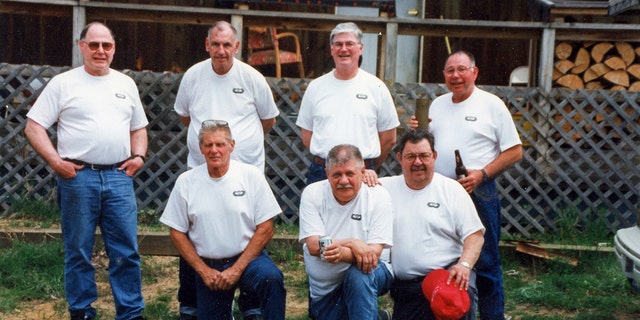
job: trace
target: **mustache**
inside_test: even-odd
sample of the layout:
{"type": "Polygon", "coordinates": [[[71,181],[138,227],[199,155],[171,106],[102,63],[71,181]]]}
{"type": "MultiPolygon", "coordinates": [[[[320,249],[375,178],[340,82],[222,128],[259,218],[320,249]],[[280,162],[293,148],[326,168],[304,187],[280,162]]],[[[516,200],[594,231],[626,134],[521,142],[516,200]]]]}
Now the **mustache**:
{"type": "Polygon", "coordinates": [[[411,171],[422,171],[426,170],[426,166],[424,165],[420,165],[418,166],[411,166],[411,171]]]}
{"type": "Polygon", "coordinates": [[[354,187],[350,184],[338,184],[336,187],[336,189],[347,189],[352,188],[354,187]]]}

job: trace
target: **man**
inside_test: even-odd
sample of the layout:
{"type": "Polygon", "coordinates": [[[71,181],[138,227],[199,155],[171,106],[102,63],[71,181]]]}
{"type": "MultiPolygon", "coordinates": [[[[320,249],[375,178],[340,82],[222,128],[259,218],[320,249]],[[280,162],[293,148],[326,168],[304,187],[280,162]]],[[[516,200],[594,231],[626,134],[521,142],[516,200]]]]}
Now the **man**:
{"type": "Polygon", "coordinates": [[[307,186],[302,193],[300,208],[300,228],[299,241],[303,243],[304,261],[309,278],[310,292],[309,312],[311,317],[318,320],[347,319],[357,319],[374,320],[378,318],[378,308],[377,297],[387,292],[393,279],[388,249],[392,244],[392,223],[393,216],[391,200],[387,191],[378,186],[363,188],[364,161],[357,147],[350,145],[339,145],[328,151],[327,170],[328,181],[321,181],[307,186]],[[332,244],[327,246],[322,257],[319,242],[320,236],[331,236],[332,244]]]}
{"type": "Polygon", "coordinates": [[[202,122],[207,119],[224,119],[230,124],[237,142],[237,150],[232,154],[232,159],[253,165],[264,171],[265,163],[264,135],[275,125],[279,112],[275,104],[272,92],[263,75],[247,64],[234,58],[240,47],[236,29],[226,21],[218,21],[210,28],[205,43],[205,49],[211,57],[189,68],[182,78],[174,107],[181,120],[188,128],[187,144],[189,149],[188,160],[188,167],[192,168],[205,162],[198,145],[198,131],[202,122]]]}
{"type": "Polygon", "coordinates": [[[304,94],[296,123],[301,129],[302,142],[314,157],[307,173],[307,184],[326,179],[325,162],[329,149],[336,145],[345,143],[357,146],[363,154],[367,168],[365,182],[371,184],[371,180],[377,177],[374,170],[378,169],[387,157],[396,140],[396,128],[399,122],[395,106],[389,90],[381,80],[359,68],[359,60],[363,52],[362,31],[352,22],[338,24],[331,32],[330,37],[331,54],[335,64],[335,69],[311,82],[304,94]]]}
{"type": "Polygon", "coordinates": [[[137,243],[137,207],[132,177],[143,165],[147,147],[146,118],[136,85],[131,78],[110,68],[115,52],[115,41],[111,30],[103,24],[95,22],[87,25],[81,32],[78,46],[83,58],[83,66],[58,75],[51,80],[27,115],[28,119],[25,133],[34,149],[51,167],[58,175],[57,198],[61,213],[61,224],[65,254],[65,292],[71,319],[95,319],[96,311],[91,305],[97,298],[97,289],[94,276],[95,270],[91,262],[96,226],[100,227],[109,261],[109,278],[116,308],[116,319],[141,319],[144,303],[141,291],[141,279],[140,260],[137,243]],[[53,145],[46,130],[57,122],[57,150],[53,145]]]}
{"type": "Polygon", "coordinates": [[[458,149],[467,169],[467,176],[457,180],[471,196],[486,231],[482,253],[475,267],[478,276],[477,283],[480,315],[482,319],[504,319],[504,293],[499,251],[498,246],[501,232],[500,213],[500,202],[494,177],[506,170],[522,158],[522,145],[510,113],[502,100],[498,97],[476,87],[475,84],[479,71],[472,54],[464,51],[458,51],[448,57],[443,71],[446,85],[451,92],[440,96],[432,102],[429,113],[431,120],[429,128],[439,144],[439,156],[435,163],[436,172],[455,179],[455,167],[454,150],[458,149]]]}
{"type": "Polygon", "coordinates": [[[261,312],[265,319],[284,319],[285,307],[285,291],[282,272],[277,268],[266,252],[265,247],[274,233],[272,219],[280,213],[280,208],[262,172],[253,166],[230,159],[235,145],[227,122],[220,120],[208,120],[203,122],[199,138],[200,149],[205,158],[206,163],[183,173],[177,179],[160,221],[170,227],[170,236],[179,253],[196,272],[197,307],[197,318],[202,319],[230,319],[235,289],[239,287],[241,291],[248,292],[260,299],[261,312]]]}
{"type": "MultiPolygon", "coordinates": [[[[187,162],[189,169],[202,164],[206,161],[199,150],[198,131],[203,120],[214,118],[228,120],[237,142],[237,148],[232,155],[232,159],[251,164],[264,171],[265,160],[264,136],[275,124],[279,112],[275,104],[271,90],[265,78],[254,68],[234,58],[240,47],[236,29],[226,21],[218,21],[210,28],[205,43],[205,49],[211,57],[196,64],[187,70],[182,79],[174,107],[182,122],[188,127],[187,144],[189,149],[187,162]]],[[[197,307],[195,293],[195,280],[197,276],[181,256],[180,261],[180,286],[178,296],[182,320],[195,319],[197,307]]],[[[258,302],[253,298],[242,294],[239,303],[245,317],[258,316],[258,302]]]]}
{"type": "Polygon", "coordinates": [[[391,291],[394,306],[393,319],[404,320],[435,319],[429,301],[425,299],[420,284],[429,273],[438,269],[447,269],[449,274],[447,281],[452,283],[461,290],[466,290],[471,298],[471,307],[464,319],[475,319],[477,295],[473,267],[479,256],[484,241],[483,236],[484,228],[481,223],[469,194],[455,181],[435,172],[434,164],[438,155],[434,148],[434,137],[428,132],[420,129],[416,131],[408,131],[401,137],[397,147],[397,156],[402,168],[402,175],[380,178],[381,185],[391,193],[395,214],[394,218],[393,249],[391,253],[395,278],[391,291]]]}

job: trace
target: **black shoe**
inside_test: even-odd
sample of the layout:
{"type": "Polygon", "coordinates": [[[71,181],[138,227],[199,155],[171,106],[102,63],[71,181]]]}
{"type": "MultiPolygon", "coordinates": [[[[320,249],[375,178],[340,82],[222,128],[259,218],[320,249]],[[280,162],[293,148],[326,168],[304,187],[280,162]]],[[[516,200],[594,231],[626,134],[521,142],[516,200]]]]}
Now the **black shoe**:
{"type": "Polygon", "coordinates": [[[196,320],[198,319],[197,316],[187,314],[183,313],[181,313],[180,316],[180,320],[196,320]]]}
{"type": "Polygon", "coordinates": [[[73,320],[93,320],[94,318],[92,315],[88,314],[83,310],[78,310],[80,311],[70,311],[70,319],[73,320]]]}
{"type": "Polygon", "coordinates": [[[378,313],[378,320],[391,320],[392,318],[392,313],[388,310],[379,310],[378,313]]]}

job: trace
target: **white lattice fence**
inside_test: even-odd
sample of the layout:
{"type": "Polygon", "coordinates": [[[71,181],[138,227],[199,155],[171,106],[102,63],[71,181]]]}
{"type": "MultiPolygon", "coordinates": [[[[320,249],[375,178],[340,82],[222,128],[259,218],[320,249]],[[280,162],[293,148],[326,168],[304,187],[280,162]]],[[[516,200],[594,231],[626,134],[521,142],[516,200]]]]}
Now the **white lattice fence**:
{"type": "MultiPolygon", "coordinates": [[[[579,223],[587,223],[600,217],[611,231],[634,223],[640,191],[640,110],[637,92],[576,90],[553,89],[550,93],[539,89],[484,86],[483,88],[500,96],[510,108],[524,144],[524,159],[498,179],[503,206],[502,215],[504,233],[525,235],[556,229],[563,212],[573,211],[578,214],[579,223]]],[[[55,198],[55,176],[41,158],[34,153],[22,133],[28,108],[48,80],[54,75],[69,68],[0,64],[0,87],[2,114],[0,121],[0,211],[10,213],[12,201],[21,197],[55,198]]],[[[182,74],[124,71],[136,81],[149,119],[149,159],[135,180],[140,209],[161,212],[177,176],[186,169],[186,131],[172,108],[182,74]]],[[[276,125],[266,137],[266,175],[284,211],[280,218],[286,223],[296,223],[299,199],[304,185],[304,176],[311,157],[302,144],[299,129],[295,124],[300,102],[309,80],[268,78],[281,114],[276,125]]],[[[403,129],[408,118],[414,111],[416,99],[437,96],[447,91],[442,84],[395,84],[389,86],[396,103],[403,129]]],[[[401,171],[394,155],[390,155],[381,169],[380,175],[397,174],[401,171]]]]}

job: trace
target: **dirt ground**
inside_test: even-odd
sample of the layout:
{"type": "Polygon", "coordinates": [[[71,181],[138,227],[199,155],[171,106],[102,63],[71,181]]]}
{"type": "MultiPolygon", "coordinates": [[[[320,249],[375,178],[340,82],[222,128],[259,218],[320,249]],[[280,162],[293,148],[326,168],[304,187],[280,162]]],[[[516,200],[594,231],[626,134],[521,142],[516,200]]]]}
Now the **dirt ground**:
{"type": "MultiPolygon", "coordinates": [[[[178,257],[154,256],[143,256],[143,268],[147,267],[153,270],[154,276],[144,276],[147,271],[143,270],[143,295],[147,304],[156,301],[160,296],[171,297],[168,309],[177,314],[178,310],[178,305],[176,297],[178,286],[178,257]]],[[[0,319],[7,320],[46,320],[68,319],[64,297],[52,297],[47,300],[32,301],[23,304],[10,314],[0,314],[0,319]]],[[[96,278],[98,284],[99,298],[93,305],[100,313],[102,319],[113,319],[115,312],[109,284],[107,279],[106,266],[107,260],[106,256],[96,255],[93,260],[97,270],[96,278]]],[[[287,288],[287,316],[297,317],[306,315],[308,300],[297,297],[295,288],[287,288]]]]}

